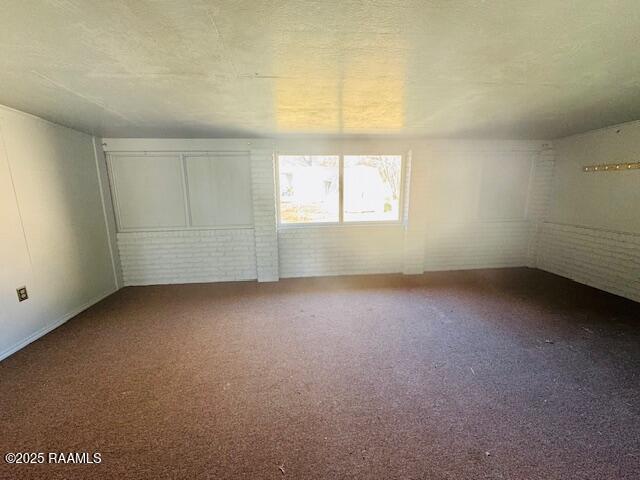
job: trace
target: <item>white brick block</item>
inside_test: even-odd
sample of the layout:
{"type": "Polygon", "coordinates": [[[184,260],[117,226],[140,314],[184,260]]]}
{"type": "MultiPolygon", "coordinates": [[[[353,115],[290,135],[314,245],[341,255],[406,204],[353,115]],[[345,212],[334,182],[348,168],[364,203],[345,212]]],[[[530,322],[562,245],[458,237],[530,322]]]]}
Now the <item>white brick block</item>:
{"type": "Polygon", "coordinates": [[[137,285],[226,281],[249,280],[258,278],[255,263],[254,234],[252,228],[222,230],[198,230],[163,232],[118,233],[117,240],[122,265],[124,285],[137,285]]]}
{"type": "Polygon", "coordinates": [[[527,265],[531,267],[537,267],[537,253],[542,227],[542,223],[547,217],[551,196],[553,176],[555,164],[555,153],[553,149],[542,150],[534,162],[530,184],[529,199],[527,208],[528,218],[532,227],[528,250],[528,258],[527,265]]]}
{"type": "Polygon", "coordinates": [[[255,150],[251,152],[252,186],[254,221],[254,237],[256,269],[258,281],[277,281],[279,277],[277,257],[278,253],[277,238],[275,171],[274,161],[272,152],[255,150]]]}
{"type": "Polygon", "coordinates": [[[530,224],[526,221],[518,222],[483,222],[461,223],[442,223],[430,225],[427,231],[424,269],[427,271],[522,266],[527,265],[530,234],[530,224]]]}
{"type": "Polygon", "coordinates": [[[313,226],[283,229],[278,232],[279,268],[281,277],[322,276],[373,273],[397,273],[403,270],[403,229],[402,225],[368,226],[344,226],[335,227],[323,226],[313,226]]]}
{"type": "Polygon", "coordinates": [[[640,302],[640,238],[638,234],[545,222],[542,226],[539,242],[537,260],[538,268],[567,277],[573,280],[640,302]]]}

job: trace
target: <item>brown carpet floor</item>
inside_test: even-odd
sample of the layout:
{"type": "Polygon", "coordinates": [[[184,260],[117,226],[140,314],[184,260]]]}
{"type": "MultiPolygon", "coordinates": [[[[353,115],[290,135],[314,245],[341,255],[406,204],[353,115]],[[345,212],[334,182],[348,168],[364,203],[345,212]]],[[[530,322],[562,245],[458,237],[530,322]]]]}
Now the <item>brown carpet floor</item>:
{"type": "Polygon", "coordinates": [[[0,364],[0,452],[101,452],[103,463],[91,465],[8,465],[0,458],[0,478],[297,479],[640,479],[640,305],[539,271],[517,269],[442,273],[411,277],[399,275],[285,280],[274,284],[236,283],[125,288],[0,364]]]}

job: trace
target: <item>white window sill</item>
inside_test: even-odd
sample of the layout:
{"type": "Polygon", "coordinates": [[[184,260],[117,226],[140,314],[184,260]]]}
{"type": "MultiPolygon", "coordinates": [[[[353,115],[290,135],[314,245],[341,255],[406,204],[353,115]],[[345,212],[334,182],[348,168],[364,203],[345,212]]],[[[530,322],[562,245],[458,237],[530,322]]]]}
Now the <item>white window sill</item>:
{"type": "Polygon", "coordinates": [[[290,230],[309,228],[341,228],[364,227],[403,227],[405,222],[399,221],[365,221],[361,222],[331,222],[297,223],[278,223],[278,230],[290,230]]]}

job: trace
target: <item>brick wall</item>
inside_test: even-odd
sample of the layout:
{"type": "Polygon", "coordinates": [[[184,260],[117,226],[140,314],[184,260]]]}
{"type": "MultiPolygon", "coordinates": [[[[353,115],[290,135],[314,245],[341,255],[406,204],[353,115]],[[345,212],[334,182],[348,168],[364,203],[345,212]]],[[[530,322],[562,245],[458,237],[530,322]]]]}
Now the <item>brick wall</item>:
{"type": "MultiPolygon", "coordinates": [[[[405,193],[408,200],[402,225],[388,226],[289,227],[278,231],[278,241],[280,273],[281,277],[399,272],[407,274],[419,274],[425,271],[526,266],[535,263],[535,250],[539,228],[548,206],[554,159],[553,150],[548,147],[532,154],[533,161],[529,189],[526,218],[518,221],[481,221],[445,222],[430,220],[427,208],[430,198],[427,194],[434,179],[429,179],[430,155],[439,155],[442,160],[449,153],[445,151],[431,152],[424,148],[411,153],[407,165],[407,174],[411,181],[405,185],[405,193]]],[[[480,154],[469,148],[467,155],[480,161],[480,154]]]]}
{"type": "Polygon", "coordinates": [[[254,242],[254,230],[250,228],[238,229],[196,230],[153,232],[118,233],[117,239],[123,272],[124,285],[141,285],[248,280],[257,278],[254,242]]]}
{"type": "Polygon", "coordinates": [[[638,301],[640,301],[640,235],[638,234],[545,222],[539,239],[538,268],[572,279],[578,282],[638,301]]]}
{"type": "Polygon", "coordinates": [[[278,239],[277,232],[275,174],[273,152],[266,150],[252,150],[251,155],[252,188],[255,237],[256,267],[258,281],[275,281],[279,280],[278,263],[278,239]]]}
{"type": "Polygon", "coordinates": [[[426,158],[418,152],[416,156],[412,151],[407,160],[407,172],[405,180],[405,194],[406,198],[404,215],[405,219],[403,245],[403,266],[402,273],[407,274],[422,274],[424,270],[424,262],[426,234],[425,200],[427,163],[426,158]]]}
{"type": "MultiPolygon", "coordinates": [[[[536,251],[540,227],[548,209],[554,163],[554,150],[548,144],[538,152],[532,152],[532,165],[527,198],[526,216],[521,220],[485,221],[470,219],[463,221],[438,221],[427,218],[424,235],[424,271],[529,266],[534,267],[536,262],[536,251]]],[[[467,155],[480,161],[481,156],[470,150],[467,155]]],[[[420,184],[419,180],[411,188],[416,189],[420,184]]],[[[427,191],[434,183],[428,184],[424,187],[427,191]]],[[[436,152],[435,155],[446,155],[446,152],[436,152]]],[[[417,175],[416,181],[422,177],[417,175]]],[[[451,201],[447,198],[443,201],[451,201]]]]}
{"type": "Polygon", "coordinates": [[[549,148],[541,152],[534,161],[530,183],[529,198],[527,209],[527,217],[531,226],[528,250],[528,255],[527,266],[532,267],[537,267],[537,253],[539,246],[539,241],[542,231],[543,222],[547,217],[550,205],[553,177],[555,162],[555,153],[553,149],[549,148]]]}
{"type": "Polygon", "coordinates": [[[537,249],[537,267],[621,296],[640,301],[640,218],[637,207],[640,202],[640,170],[585,173],[582,168],[589,165],[634,161],[640,148],[640,122],[631,122],[560,139],[554,142],[555,164],[552,177],[551,200],[544,222],[540,226],[537,249]]]}
{"type": "MultiPolygon", "coordinates": [[[[446,223],[429,218],[426,192],[432,190],[428,178],[433,152],[421,145],[408,157],[405,182],[405,202],[402,223],[392,225],[356,225],[279,227],[277,222],[275,172],[273,149],[251,149],[251,184],[254,220],[254,228],[125,233],[117,234],[125,285],[243,280],[276,281],[281,277],[389,273],[419,274],[426,270],[434,270],[518,266],[535,263],[536,229],[544,214],[553,162],[553,153],[543,151],[535,161],[531,180],[527,219],[522,221],[446,223]]],[[[474,160],[494,147],[486,143],[479,154],[474,145],[465,147],[467,154],[474,160]]],[[[447,152],[437,151],[438,159],[446,159],[447,152]]],[[[513,147],[500,144],[501,152],[513,147]]]]}
{"type": "Polygon", "coordinates": [[[527,265],[531,226],[528,221],[505,222],[443,223],[429,225],[426,234],[425,257],[424,270],[429,271],[483,268],[512,267],[527,265]]]}
{"type": "Polygon", "coordinates": [[[362,225],[354,226],[289,227],[278,232],[278,240],[280,271],[280,277],[291,277],[401,272],[403,268],[403,227],[399,225],[383,226],[362,225]]]}

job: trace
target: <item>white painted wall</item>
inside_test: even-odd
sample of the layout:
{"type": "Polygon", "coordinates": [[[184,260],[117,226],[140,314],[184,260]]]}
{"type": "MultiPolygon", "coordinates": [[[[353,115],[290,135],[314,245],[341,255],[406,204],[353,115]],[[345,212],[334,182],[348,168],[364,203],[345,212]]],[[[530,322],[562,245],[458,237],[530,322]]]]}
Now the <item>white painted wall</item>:
{"type": "Polygon", "coordinates": [[[280,277],[290,277],[341,275],[376,273],[395,273],[403,271],[403,250],[404,228],[399,225],[349,225],[333,226],[287,227],[279,230],[278,235],[279,265],[280,277]]]}
{"type": "MultiPolygon", "coordinates": [[[[147,155],[149,164],[140,170],[144,173],[158,159],[165,159],[174,166],[157,188],[135,181],[124,191],[131,198],[142,197],[140,202],[122,197],[126,205],[119,205],[120,213],[133,211],[140,231],[134,234],[121,220],[118,244],[126,285],[257,279],[264,281],[287,277],[402,272],[409,274],[422,271],[533,265],[535,261],[536,234],[547,203],[553,158],[549,142],[457,142],[447,141],[353,140],[345,141],[306,139],[267,141],[235,140],[106,139],[108,154],[124,162],[111,180],[118,184],[118,171],[141,155],[147,155]],[[327,226],[277,225],[274,155],[283,154],[369,154],[404,154],[405,164],[403,220],[394,224],[347,224],[327,226]],[[188,223],[192,182],[177,166],[181,156],[187,159],[196,152],[208,156],[243,152],[251,158],[250,177],[241,171],[222,172],[237,193],[252,191],[253,222],[238,229],[229,218],[220,225],[197,229],[188,223]],[[160,219],[154,218],[152,224],[140,212],[146,204],[158,205],[173,198],[175,204],[151,209],[160,219]],[[147,199],[145,189],[152,189],[147,199]]],[[[226,207],[217,196],[200,202],[210,203],[221,212],[236,208],[230,197],[226,207]]],[[[133,175],[125,173],[123,178],[132,179],[133,175]]]]}
{"type": "Polygon", "coordinates": [[[552,202],[548,220],[552,222],[636,233],[640,234],[640,218],[637,207],[640,203],[640,170],[613,172],[586,173],[581,170],[583,166],[603,163],[634,162],[640,161],[640,122],[634,122],[561,139],[555,142],[556,152],[556,165],[553,185],[552,202]]]}
{"type": "MultiPolygon", "coordinates": [[[[230,225],[223,196],[214,195],[215,215],[199,216],[206,225],[193,225],[190,201],[207,205],[209,187],[219,180],[198,174],[200,191],[189,193],[188,165],[176,170],[179,210],[160,209],[160,223],[137,230],[148,218],[133,209],[133,227],[117,233],[107,169],[99,139],[8,109],[0,108],[0,262],[0,328],[0,359],[109,294],[121,285],[241,280],[273,281],[283,277],[393,272],[418,273],[422,271],[533,265],[636,300],[640,299],[640,220],[635,207],[640,199],[639,170],[620,173],[584,174],[582,165],[635,160],[640,146],[640,123],[635,123],[560,140],[552,147],[549,142],[385,141],[292,141],[149,139],[105,139],[105,150],[110,153],[151,154],[188,159],[190,155],[241,155],[246,163],[228,176],[229,197],[246,198],[242,225],[230,225]],[[390,225],[346,225],[326,227],[286,227],[277,225],[274,156],[280,153],[402,154],[407,157],[403,222],[390,225]],[[163,225],[162,211],[178,212],[179,225],[163,225]],[[14,288],[27,285],[31,299],[18,304],[14,288]]],[[[163,192],[162,201],[172,197],[163,192]]],[[[138,195],[135,187],[128,194],[138,195]]]]}
{"type": "Polygon", "coordinates": [[[376,141],[323,142],[298,140],[277,143],[278,153],[400,153],[411,161],[406,165],[404,221],[398,225],[342,225],[335,227],[282,226],[278,233],[280,275],[284,277],[365,273],[401,272],[409,274],[421,273],[426,270],[440,270],[486,268],[533,265],[531,251],[535,249],[536,228],[546,209],[553,158],[551,142],[519,141],[376,141]]]}
{"type": "Polygon", "coordinates": [[[548,154],[551,147],[550,142],[436,142],[424,151],[427,172],[422,187],[412,186],[424,190],[425,245],[424,264],[425,271],[522,266],[529,265],[529,251],[535,239],[535,224],[539,216],[540,197],[549,194],[535,182],[546,164],[540,160],[548,154]]]}
{"type": "Polygon", "coordinates": [[[171,139],[106,139],[104,149],[107,153],[112,191],[118,225],[117,246],[122,268],[124,285],[138,285],[248,280],[273,281],[278,279],[278,266],[274,186],[273,143],[257,140],[197,139],[191,140],[171,139]]]}
{"type": "Polygon", "coordinates": [[[4,107],[0,107],[0,289],[0,359],[4,358],[117,289],[107,229],[94,148],[94,139],[87,135],[4,107]],[[27,285],[30,299],[18,304],[15,288],[27,285]]]}
{"type": "Polygon", "coordinates": [[[556,161],[549,215],[542,228],[538,250],[538,267],[610,292],[640,301],[640,215],[637,208],[640,203],[640,170],[614,172],[584,173],[581,168],[587,165],[638,161],[640,149],[640,122],[632,122],[565,138],[554,142],[556,149],[556,161]]]}

